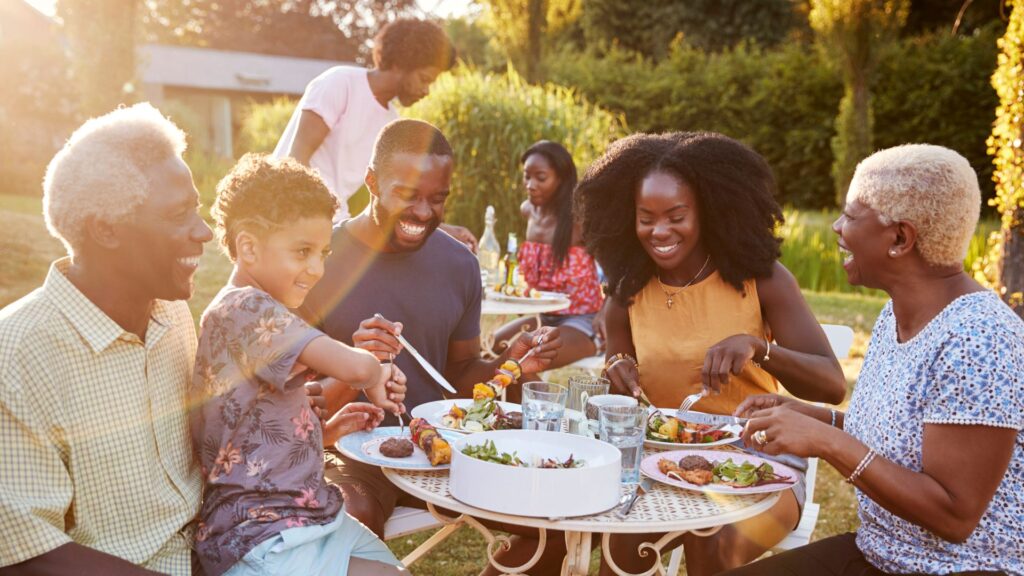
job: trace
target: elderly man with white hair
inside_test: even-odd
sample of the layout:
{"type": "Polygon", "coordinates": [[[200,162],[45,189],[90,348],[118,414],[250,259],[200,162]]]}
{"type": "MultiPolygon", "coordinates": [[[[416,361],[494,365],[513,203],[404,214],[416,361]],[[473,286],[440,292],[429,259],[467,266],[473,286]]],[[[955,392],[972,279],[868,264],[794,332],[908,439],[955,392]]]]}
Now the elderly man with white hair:
{"type": "Polygon", "coordinates": [[[61,574],[190,574],[191,525],[200,501],[201,479],[193,459],[185,409],[186,388],[196,351],[195,327],[185,300],[193,293],[193,276],[211,232],[198,213],[199,199],[191,174],[181,157],[185,147],[185,134],[149,104],[139,104],[88,121],[76,131],[50,163],[44,183],[44,211],[49,231],[66,245],[69,256],[53,263],[42,287],[0,311],[0,534],[0,573],[61,574]]]}

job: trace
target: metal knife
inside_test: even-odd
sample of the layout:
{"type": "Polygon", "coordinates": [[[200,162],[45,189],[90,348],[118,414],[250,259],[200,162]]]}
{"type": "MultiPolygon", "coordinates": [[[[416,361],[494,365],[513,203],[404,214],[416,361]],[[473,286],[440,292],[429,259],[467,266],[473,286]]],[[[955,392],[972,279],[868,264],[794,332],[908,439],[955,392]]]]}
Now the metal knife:
{"type": "Polygon", "coordinates": [[[748,419],[727,415],[710,414],[696,411],[677,411],[675,415],[678,419],[691,423],[715,425],[728,425],[733,424],[742,426],[745,425],[748,419]]]}
{"type": "MultiPolygon", "coordinates": [[[[457,394],[456,390],[444,377],[441,373],[425,360],[411,344],[400,334],[396,337],[402,345],[413,357],[428,374],[444,389],[453,394],[457,394]]],[[[383,320],[385,318],[379,313],[374,316],[383,320]]]]}

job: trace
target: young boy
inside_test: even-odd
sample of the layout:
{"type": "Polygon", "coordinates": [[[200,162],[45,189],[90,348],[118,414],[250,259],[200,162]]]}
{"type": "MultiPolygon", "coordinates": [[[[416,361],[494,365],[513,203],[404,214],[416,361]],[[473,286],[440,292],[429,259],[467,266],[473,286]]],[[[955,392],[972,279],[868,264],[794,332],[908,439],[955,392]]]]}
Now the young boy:
{"type": "Polygon", "coordinates": [[[291,313],[321,277],[331,238],[331,220],[338,203],[315,174],[295,161],[248,154],[219,184],[212,212],[220,242],[235,266],[229,281],[204,312],[190,396],[193,445],[202,467],[205,489],[195,547],[204,569],[209,576],[259,574],[398,574],[400,565],[381,540],[343,511],[340,491],[324,482],[322,451],[347,433],[378,426],[385,410],[400,411],[405,392],[405,377],[394,365],[382,366],[372,354],[335,341],[291,313]],[[372,403],[350,403],[322,425],[312,409],[304,387],[306,367],[364,391],[372,403]]]}

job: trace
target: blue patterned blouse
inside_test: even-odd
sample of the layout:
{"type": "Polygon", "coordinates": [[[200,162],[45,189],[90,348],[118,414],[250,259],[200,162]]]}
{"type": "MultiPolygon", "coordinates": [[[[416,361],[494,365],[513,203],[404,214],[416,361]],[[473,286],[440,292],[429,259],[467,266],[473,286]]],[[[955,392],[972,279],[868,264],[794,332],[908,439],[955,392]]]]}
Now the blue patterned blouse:
{"type": "Polygon", "coordinates": [[[891,461],[914,471],[922,470],[922,439],[925,424],[983,425],[1015,429],[1018,433],[1009,467],[988,508],[974,532],[963,544],[948,542],[925,529],[892,514],[858,490],[860,525],[856,543],[872,565],[886,572],[942,574],[973,570],[1003,571],[1014,576],[1024,574],[1024,380],[1024,323],[992,292],[965,294],[952,302],[910,341],[898,343],[891,300],[884,308],[874,328],[869,347],[844,425],[847,431],[891,461]]]}

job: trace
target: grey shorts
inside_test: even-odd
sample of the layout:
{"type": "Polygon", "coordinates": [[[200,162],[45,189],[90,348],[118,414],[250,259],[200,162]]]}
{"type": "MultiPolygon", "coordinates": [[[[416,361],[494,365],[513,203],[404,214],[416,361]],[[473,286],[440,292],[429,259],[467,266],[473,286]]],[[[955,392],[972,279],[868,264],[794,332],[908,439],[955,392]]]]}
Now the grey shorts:
{"type": "Polygon", "coordinates": [[[547,326],[573,329],[582,333],[593,341],[595,334],[592,323],[596,315],[594,312],[589,314],[569,315],[541,314],[541,326],[547,326]]]}

